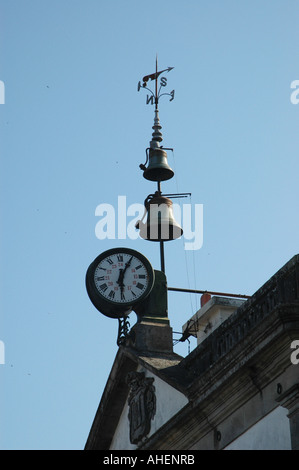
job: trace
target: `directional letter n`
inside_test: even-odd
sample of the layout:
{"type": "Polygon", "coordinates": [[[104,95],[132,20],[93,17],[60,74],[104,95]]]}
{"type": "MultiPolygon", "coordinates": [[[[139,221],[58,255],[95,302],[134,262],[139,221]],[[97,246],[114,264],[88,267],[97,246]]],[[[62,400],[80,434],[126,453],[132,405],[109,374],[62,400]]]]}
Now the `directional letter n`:
{"type": "Polygon", "coordinates": [[[153,95],[151,96],[147,95],[146,101],[146,105],[147,104],[151,103],[153,106],[154,101],[154,97],[153,95]]]}

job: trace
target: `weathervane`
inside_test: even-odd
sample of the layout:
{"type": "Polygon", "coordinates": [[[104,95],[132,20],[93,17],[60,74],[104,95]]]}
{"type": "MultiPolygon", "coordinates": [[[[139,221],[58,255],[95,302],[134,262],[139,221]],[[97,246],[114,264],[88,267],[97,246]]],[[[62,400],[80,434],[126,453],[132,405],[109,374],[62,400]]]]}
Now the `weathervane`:
{"type": "Polygon", "coordinates": [[[144,76],[142,80],[143,81],[142,85],[140,80],[138,83],[138,91],[143,88],[149,91],[151,95],[147,95],[146,104],[152,103],[152,106],[155,102],[155,107],[157,110],[159,99],[162,96],[167,95],[171,97],[169,101],[172,101],[174,98],[175,90],[173,90],[169,93],[161,93],[161,89],[167,85],[167,78],[163,76],[160,80],[160,86],[158,91],[158,77],[164,72],[169,72],[175,67],[169,67],[166,69],[158,71],[158,61],[156,55],[156,72],[149,75],[144,76]],[[155,93],[149,87],[148,89],[147,84],[148,80],[155,81],[155,93]]]}

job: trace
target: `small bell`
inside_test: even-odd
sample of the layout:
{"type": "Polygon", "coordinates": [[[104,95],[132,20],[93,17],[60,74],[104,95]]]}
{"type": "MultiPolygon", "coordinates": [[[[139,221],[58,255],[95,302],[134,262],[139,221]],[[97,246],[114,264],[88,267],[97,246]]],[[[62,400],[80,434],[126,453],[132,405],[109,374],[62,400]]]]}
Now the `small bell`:
{"type": "Polygon", "coordinates": [[[153,181],[164,181],[170,179],[174,176],[174,172],[168,164],[167,159],[167,153],[159,144],[162,140],[162,134],[160,130],[162,128],[160,124],[158,113],[158,109],[155,110],[155,115],[152,138],[150,145],[148,157],[148,168],[144,165],[140,165],[140,168],[144,170],[143,175],[145,179],[153,181]]]}
{"type": "Polygon", "coordinates": [[[154,148],[149,148],[149,163],[147,168],[145,168],[143,175],[145,179],[153,181],[163,181],[173,178],[174,172],[168,164],[167,159],[167,155],[166,151],[159,147],[154,148]]]}

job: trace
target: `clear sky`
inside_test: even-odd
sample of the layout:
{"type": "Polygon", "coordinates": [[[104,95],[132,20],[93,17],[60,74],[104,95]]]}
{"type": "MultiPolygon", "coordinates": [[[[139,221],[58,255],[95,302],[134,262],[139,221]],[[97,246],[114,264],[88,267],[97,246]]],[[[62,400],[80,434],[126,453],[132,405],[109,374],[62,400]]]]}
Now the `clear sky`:
{"type": "MultiPolygon", "coordinates": [[[[175,67],[168,75],[167,92],[175,88],[175,99],[161,98],[160,111],[164,146],[174,148],[174,154],[168,153],[169,163],[176,173],[173,179],[161,185],[164,192],[192,192],[191,204],[203,204],[203,247],[196,251],[185,251],[183,239],[165,244],[165,264],[169,286],[201,289],[251,295],[298,251],[298,199],[299,105],[291,102],[291,83],[299,78],[299,2],[294,0],[154,0],[148,3],[132,0],[0,0],[0,79],[5,86],[5,104],[0,104],[1,158],[1,313],[0,340],[5,347],[5,364],[0,364],[1,449],[83,449],[116,353],[117,322],[98,313],[90,302],[85,289],[85,274],[88,266],[98,254],[110,248],[124,246],[138,250],[147,256],[155,269],[160,269],[159,245],[142,240],[120,239],[100,240],[95,236],[96,206],[105,203],[117,207],[118,196],[126,196],[127,204],[142,203],[147,195],[157,188],[143,177],[138,165],[144,162],[152,131],[153,107],[146,104],[146,90],[137,91],[137,82],[154,71],[156,53],[161,68],[175,67]]],[[[173,330],[178,332],[199,306],[200,296],[169,292],[169,316],[173,330]]],[[[188,354],[188,343],[175,348],[180,355],[188,354]]],[[[135,323],[136,315],[130,316],[131,327],[135,323]]]]}

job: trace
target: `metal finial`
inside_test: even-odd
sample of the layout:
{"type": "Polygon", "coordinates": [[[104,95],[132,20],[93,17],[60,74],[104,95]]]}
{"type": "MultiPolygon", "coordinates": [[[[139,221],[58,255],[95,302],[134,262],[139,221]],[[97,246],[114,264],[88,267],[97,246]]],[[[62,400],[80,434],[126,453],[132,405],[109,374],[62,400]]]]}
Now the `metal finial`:
{"type": "Polygon", "coordinates": [[[152,128],[154,129],[154,132],[152,134],[152,141],[156,142],[160,142],[163,140],[161,131],[162,127],[160,123],[159,116],[159,112],[157,106],[155,110],[154,124],[152,128]]]}

